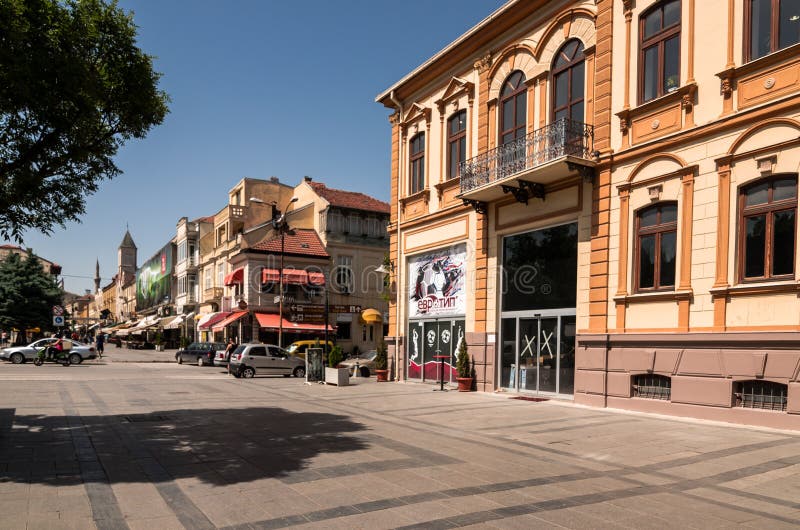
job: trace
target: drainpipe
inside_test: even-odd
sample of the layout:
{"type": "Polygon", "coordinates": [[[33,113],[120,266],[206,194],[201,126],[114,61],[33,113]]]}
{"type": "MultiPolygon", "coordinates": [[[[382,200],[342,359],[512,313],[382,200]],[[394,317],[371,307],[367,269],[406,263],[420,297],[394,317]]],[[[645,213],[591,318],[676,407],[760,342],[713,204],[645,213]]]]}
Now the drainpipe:
{"type": "MultiPolygon", "coordinates": [[[[401,243],[400,189],[401,183],[403,153],[403,138],[401,126],[398,124],[399,129],[398,138],[398,183],[396,201],[397,223],[397,261],[395,269],[396,273],[396,311],[395,334],[394,373],[394,380],[398,382],[400,373],[399,360],[399,344],[401,307],[400,300],[402,282],[402,263],[400,257],[402,252],[401,243]]],[[[395,106],[399,115],[398,122],[403,118],[403,104],[396,98],[394,89],[389,93],[389,98],[395,106]]]]}

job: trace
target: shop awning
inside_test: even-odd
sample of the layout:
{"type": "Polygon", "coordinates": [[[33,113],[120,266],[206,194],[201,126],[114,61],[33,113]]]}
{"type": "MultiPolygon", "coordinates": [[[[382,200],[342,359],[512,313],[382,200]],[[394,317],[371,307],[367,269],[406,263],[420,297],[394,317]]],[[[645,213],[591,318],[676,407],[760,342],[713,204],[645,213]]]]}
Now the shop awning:
{"type": "Polygon", "coordinates": [[[188,317],[187,315],[180,315],[176,317],[163,328],[166,329],[177,329],[181,327],[181,326],[188,317]]]}
{"type": "Polygon", "coordinates": [[[381,323],[383,319],[381,312],[373,308],[369,308],[361,312],[361,317],[364,322],[368,324],[381,323]]]}
{"type": "Polygon", "coordinates": [[[238,284],[243,284],[243,280],[244,270],[243,268],[238,268],[224,277],[224,286],[230,286],[238,284]]]}
{"type": "Polygon", "coordinates": [[[207,315],[207,318],[201,319],[198,323],[198,329],[207,330],[211,328],[211,326],[223,320],[229,316],[231,312],[218,312],[207,315]]]}
{"type": "MultiPolygon", "coordinates": [[[[324,324],[315,324],[299,322],[292,322],[282,318],[282,327],[284,332],[324,332],[325,328],[324,324]]],[[[261,327],[266,329],[279,330],[281,320],[278,314],[256,313],[256,317],[261,327]]],[[[329,332],[334,332],[335,328],[329,324],[328,328],[329,332]]]]}
{"type": "Polygon", "coordinates": [[[163,329],[166,329],[166,326],[172,322],[177,317],[171,316],[169,317],[164,317],[158,320],[157,322],[157,326],[163,329]]]}
{"type": "MultiPolygon", "coordinates": [[[[283,284],[310,285],[324,285],[325,281],[324,274],[317,272],[308,272],[298,269],[283,268],[283,284]]],[[[280,269],[268,269],[266,268],[262,270],[262,283],[278,283],[280,280],[280,269]]]]}
{"type": "Polygon", "coordinates": [[[248,314],[248,311],[238,311],[228,315],[229,316],[215,324],[212,325],[212,331],[215,332],[223,331],[225,327],[235,322],[244,316],[248,314]]]}

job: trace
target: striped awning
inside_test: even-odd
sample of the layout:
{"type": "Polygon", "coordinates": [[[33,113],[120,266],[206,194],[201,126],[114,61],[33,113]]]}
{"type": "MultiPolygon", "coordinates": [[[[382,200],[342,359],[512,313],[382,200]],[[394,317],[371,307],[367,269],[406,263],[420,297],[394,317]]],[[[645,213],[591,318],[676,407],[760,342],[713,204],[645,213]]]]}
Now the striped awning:
{"type": "Polygon", "coordinates": [[[248,314],[248,311],[238,311],[228,315],[229,316],[215,324],[212,325],[212,331],[215,332],[223,331],[225,327],[229,325],[234,323],[244,316],[248,314]]]}

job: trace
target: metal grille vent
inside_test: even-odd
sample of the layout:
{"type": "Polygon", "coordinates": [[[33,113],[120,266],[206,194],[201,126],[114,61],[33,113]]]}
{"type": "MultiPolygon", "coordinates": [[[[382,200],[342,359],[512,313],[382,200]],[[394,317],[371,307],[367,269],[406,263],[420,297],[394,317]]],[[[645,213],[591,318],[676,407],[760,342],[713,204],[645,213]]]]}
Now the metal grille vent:
{"type": "Polygon", "coordinates": [[[788,386],[784,384],[767,381],[754,380],[737,383],[735,396],[737,407],[756,409],[779,411],[786,411],[787,405],[787,392],[788,386]]]}
{"type": "Polygon", "coordinates": [[[670,400],[671,392],[671,378],[666,376],[651,374],[634,375],[633,382],[633,396],[641,398],[665,400],[670,400]]]}

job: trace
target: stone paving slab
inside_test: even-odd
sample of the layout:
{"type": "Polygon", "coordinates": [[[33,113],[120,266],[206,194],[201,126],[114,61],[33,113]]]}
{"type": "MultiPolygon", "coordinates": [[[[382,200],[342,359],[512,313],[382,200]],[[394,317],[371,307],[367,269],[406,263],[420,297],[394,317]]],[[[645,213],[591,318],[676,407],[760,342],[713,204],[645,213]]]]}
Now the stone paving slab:
{"type": "Polygon", "coordinates": [[[431,385],[358,380],[351,388],[307,384],[294,378],[268,377],[237,381],[220,370],[165,363],[115,362],[113,348],[105,360],[72,368],[0,364],[0,377],[5,391],[0,396],[0,528],[170,529],[175,528],[546,528],[792,528],[800,525],[800,434],[586,408],[566,403],[510,400],[508,395],[432,391],[431,385]]]}

